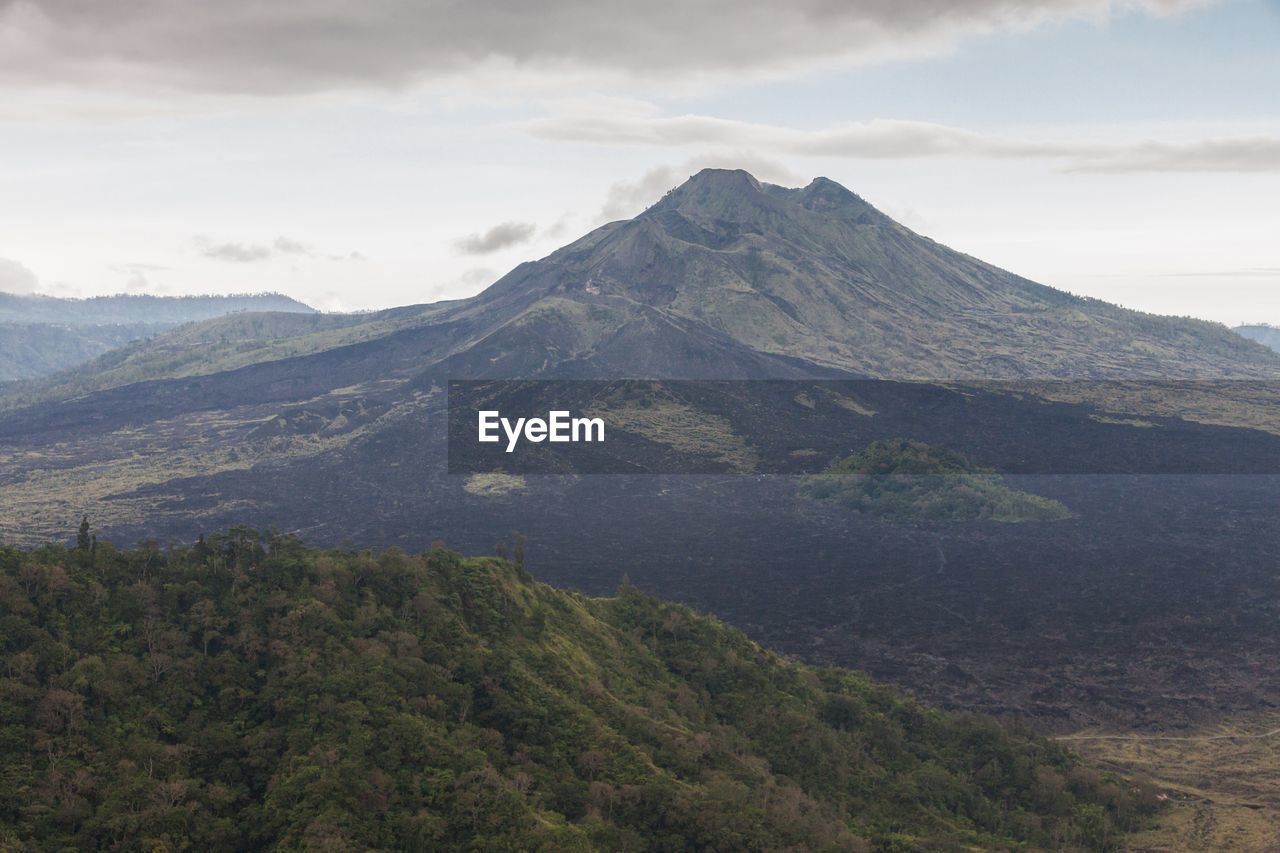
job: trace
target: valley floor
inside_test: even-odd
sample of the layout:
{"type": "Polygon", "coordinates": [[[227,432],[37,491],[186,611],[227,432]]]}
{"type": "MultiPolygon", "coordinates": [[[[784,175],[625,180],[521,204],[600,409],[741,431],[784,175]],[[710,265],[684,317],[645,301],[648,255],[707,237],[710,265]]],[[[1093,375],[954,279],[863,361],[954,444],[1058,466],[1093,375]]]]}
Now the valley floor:
{"type": "Polygon", "coordinates": [[[1091,731],[1060,738],[1093,764],[1149,779],[1166,793],[1173,807],[1163,813],[1157,826],[1129,837],[1129,850],[1136,851],[1270,851],[1280,850],[1280,714],[1234,717],[1218,725],[1185,734],[1157,735],[1138,734],[1130,735],[1091,731]]]}

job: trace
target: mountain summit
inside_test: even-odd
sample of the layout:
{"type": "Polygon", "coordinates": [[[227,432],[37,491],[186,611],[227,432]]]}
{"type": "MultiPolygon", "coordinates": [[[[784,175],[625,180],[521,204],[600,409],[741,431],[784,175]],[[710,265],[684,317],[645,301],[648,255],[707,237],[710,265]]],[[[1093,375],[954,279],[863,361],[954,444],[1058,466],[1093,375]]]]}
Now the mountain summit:
{"type": "Polygon", "coordinates": [[[824,177],[796,190],[762,183],[746,172],[708,169],[698,173],[634,219],[607,224],[538,262],[522,265],[477,298],[479,304],[521,306],[511,321],[519,339],[562,340],[566,322],[574,327],[572,364],[590,360],[607,371],[620,364],[641,364],[655,376],[689,376],[690,363],[657,363],[643,340],[653,336],[658,352],[701,351],[710,343],[742,349],[733,361],[741,369],[748,361],[767,372],[771,361],[803,362],[814,370],[893,378],[1086,378],[1279,376],[1280,360],[1212,323],[1147,315],[1041,285],[941,245],[902,226],[841,185],[824,177]]]}

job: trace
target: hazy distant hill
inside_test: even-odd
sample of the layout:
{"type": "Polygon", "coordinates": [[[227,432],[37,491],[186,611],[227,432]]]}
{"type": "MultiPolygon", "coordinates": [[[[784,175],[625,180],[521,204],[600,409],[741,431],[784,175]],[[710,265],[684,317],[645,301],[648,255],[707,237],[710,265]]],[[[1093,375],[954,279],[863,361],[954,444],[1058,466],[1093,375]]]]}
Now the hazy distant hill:
{"type": "Polygon", "coordinates": [[[1280,353],[1280,327],[1263,324],[1247,325],[1237,327],[1233,330],[1240,335],[1270,348],[1280,353]]]}
{"type": "Polygon", "coordinates": [[[314,312],[309,306],[279,294],[168,297],[123,295],[75,299],[0,293],[0,381],[35,378],[72,368],[131,341],[146,338],[181,324],[203,321],[228,314],[247,311],[314,312]]]}
{"type": "Polygon", "coordinates": [[[204,320],[240,311],[272,311],[313,313],[314,309],[285,295],[274,293],[259,294],[182,296],[120,295],[94,297],[79,299],[0,293],[0,322],[23,323],[50,323],[68,325],[106,325],[140,323],[173,325],[204,320]]]}
{"type": "Polygon", "coordinates": [[[93,326],[71,326],[48,323],[20,323],[0,322],[0,380],[29,379],[71,368],[130,341],[153,335],[169,327],[163,324],[136,323],[93,326]]]}

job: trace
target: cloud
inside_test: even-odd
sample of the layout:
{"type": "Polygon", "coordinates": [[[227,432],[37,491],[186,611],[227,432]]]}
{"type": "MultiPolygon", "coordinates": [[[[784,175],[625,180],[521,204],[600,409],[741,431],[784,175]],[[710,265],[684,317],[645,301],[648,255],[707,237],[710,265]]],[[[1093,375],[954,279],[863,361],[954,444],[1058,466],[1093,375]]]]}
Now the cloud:
{"type": "Polygon", "coordinates": [[[266,260],[272,256],[273,252],[269,246],[254,244],[230,243],[223,243],[210,245],[203,248],[202,253],[205,257],[216,260],[237,263],[249,263],[266,260]]]}
{"type": "Polygon", "coordinates": [[[122,292],[128,294],[161,294],[167,292],[168,288],[152,281],[149,274],[164,271],[169,268],[163,266],[145,263],[129,263],[111,266],[111,271],[126,277],[122,287],[122,292]]]}
{"type": "Polygon", "coordinates": [[[1145,142],[1083,157],[1067,167],[1066,171],[1101,173],[1183,172],[1280,172],[1280,136],[1258,136],[1246,138],[1209,139],[1185,144],[1145,142]]]}
{"type": "Polygon", "coordinates": [[[323,257],[332,261],[364,261],[366,256],[354,251],[345,254],[331,254],[323,255],[308,243],[281,236],[277,238],[271,244],[231,242],[217,243],[204,236],[198,236],[193,239],[204,257],[220,261],[234,263],[251,263],[269,260],[278,256],[290,256],[310,258],[314,259],[323,257]]]}
{"type": "Polygon", "coordinates": [[[814,130],[806,130],[699,115],[661,116],[648,109],[632,107],[616,115],[572,113],[529,120],[516,125],[535,137],[549,141],[677,147],[700,145],[736,145],[780,155],[869,159],[958,158],[1057,160],[1064,172],[1121,173],[1160,172],[1280,172],[1280,136],[1213,139],[1184,143],[1141,142],[1116,144],[1112,143],[1044,141],[980,132],[927,122],[879,119],[814,130]]]}
{"type": "Polygon", "coordinates": [[[151,293],[156,290],[146,275],[140,272],[134,272],[126,280],[123,286],[123,292],[130,294],[142,294],[151,293]]]}
{"type": "Polygon", "coordinates": [[[616,182],[607,190],[606,199],[598,217],[600,221],[609,221],[633,216],[661,198],[663,194],[689,177],[705,168],[745,169],[764,182],[786,185],[797,185],[805,183],[805,179],[778,162],[755,154],[739,152],[720,154],[702,154],[677,165],[658,166],[647,171],[638,180],[616,182]]]}
{"type": "Polygon", "coordinates": [[[488,254],[527,242],[533,238],[537,228],[533,223],[508,221],[494,226],[482,234],[474,233],[454,242],[455,247],[464,254],[477,255],[488,254]]]}
{"type": "Polygon", "coordinates": [[[0,0],[0,86],[64,84],[103,90],[169,90],[245,94],[302,94],[363,87],[398,88],[495,64],[519,75],[573,69],[677,80],[689,74],[739,75],[763,70],[785,72],[842,62],[861,62],[946,51],[966,36],[1068,19],[1104,21],[1123,9],[1158,15],[1176,13],[1203,0],[801,0],[780,4],[767,0],[654,0],[641,4],[623,0],[551,0],[532,4],[509,0],[364,0],[358,4],[321,0],[263,3],[258,0],[114,0],[108,4],[78,0],[0,0]]]}
{"type": "Polygon", "coordinates": [[[491,283],[498,277],[494,270],[487,268],[471,268],[464,272],[457,280],[468,286],[472,286],[491,283]]]}
{"type": "Polygon", "coordinates": [[[315,253],[307,245],[301,242],[284,237],[280,237],[275,240],[273,246],[274,250],[282,254],[303,255],[312,255],[315,253]]]}
{"type": "Polygon", "coordinates": [[[1280,267],[1253,267],[1247,268],[1232,269],[1213,271],[1193,271],[1170,273],[1163,274],[1164,277],[1234,277],[1245,278],[1260,277],[1267,278],[1280,277],[1280,267]]]}
{"type": "Polygon", "coordinates": [[[0,292],[20,294],[31,294],[35,292],[38,286],[38,280],[32,271],[16,261],[0,258],[0,292]]]}

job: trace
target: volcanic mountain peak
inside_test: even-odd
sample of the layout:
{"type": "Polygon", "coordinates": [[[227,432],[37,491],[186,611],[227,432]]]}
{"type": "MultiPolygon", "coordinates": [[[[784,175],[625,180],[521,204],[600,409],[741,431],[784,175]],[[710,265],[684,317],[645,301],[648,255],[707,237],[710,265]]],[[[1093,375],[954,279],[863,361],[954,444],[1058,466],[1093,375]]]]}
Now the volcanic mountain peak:
{"type": "Polygon", "coordinates": [[[760,182],[745,170],[708,169],[699,172],[671,191],[643,215],[653,217],[674,211],[695,219],[741,224],[754,223],[765,224],[770,217],[794,217],[801,209],[842,219],[858,219],[872,213],[886,222],[890,221],[860,197],[840,184],[826,177],[817,177],[803,188],[790,188],[760,182]]]}
{"type": "MultiPolygon", "coordinates": [[[[485,358],[514,367],[531,362],[554,371],[535,342],[550,334],[562,356],[571,342],[570,360],[597,373],[644,354],[647,367],[666,377],[688,375],[687,358],[663,365],[653,354],[706,353],[711,342],[720,353],[736,348],[735,364],[757,363],[759,356],[797,360],[817,370],[899,378],[1093,378],[1280,376],[1280,359],[1231,335],[1225,327],[1198,321],[1145,315],[1038,284],[915,234],[830,178],[817,178],[800,189],[762,183],[743,170],[708,169],[698,172],[636,218],[607,224],[543,259],[517,268],[474,301],[500,327],[512,319],[536,354],[512,360],[510,347],[495,345],[485,358]],[[664,343],[650,347],[643,342],[656,333],[664,343]],[[508,312],[502,321],[491,309],[501,306],[508,312]]],[[[726,363],[713,358],[714,371],[726,363]]]]}
{"type": "Polygon", "coordinates": [[[778,201],[766,188],[771,186],[762,184],[745,170],[704,169],[670,191],[659,201],[637,218],[641,220],[663,219],[674,213],[699,222],[746,223],[764,224],[782,212],[778,201]]]}

